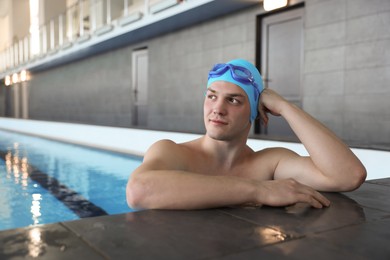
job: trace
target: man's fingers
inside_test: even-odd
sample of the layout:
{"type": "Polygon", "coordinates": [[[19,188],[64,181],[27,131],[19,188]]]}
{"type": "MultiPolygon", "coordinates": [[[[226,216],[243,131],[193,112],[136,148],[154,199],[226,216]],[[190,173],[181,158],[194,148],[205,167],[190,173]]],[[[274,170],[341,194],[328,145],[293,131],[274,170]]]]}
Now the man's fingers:
{"type": "Polygon", "coordinates": [[[330,201],[327,198],[317,191],[308,186],[305,187],[309,190],[306,191],[316,200],[323,205],[328,207],[330,205],[330,201]]]}
{"type": "Polygon", "coordinates": [[[323,205],[327,207],[330,206],[330,201],[328,199],[318,192],[317,193],[318,195],[316,197],[317,200],[323,205]]]}
{"type": "Polygon", "coordinates": [[[303,199],[308,203],[314,207],[317,208],[321,208],[324,206],[328,207],[330,205],[330,201],[324,196],[320,193],[313,189],[309,187],[304,185],[302,190],[301,191],[303,194],[305,196],[300,198],[303,199]]]}
{"type": "Polygon", "coordinates": [[[297,203],[300,202],[308,203],[311,206],[317,208],[322,208],[322,204],[319,202],[312,196],[308,194],[299,194],[297,197],[297,203]]]}
{"type": "Polygon", "coordinates": [[[260,115],[260,119],[261,118],[264,125],[267,125],[269,119],[267,114],[265,110],[266,108],[261,104],[259,104],[258,110],[260,115]]]}
{"type": "Polygon", "coordinates": [[[302,203],[306,203],[315,208],[321,208],[330,206],[330,201],[320,193],[315,190],[309,186],[307,186],[298,182],[293,179],[284,179],[280,180],[276,180],[259,182],[264,185],[260,189],[261,193],[258,202],[265,205],[274,206],[284,206],[291,205],[302,202],[302,203]]]}

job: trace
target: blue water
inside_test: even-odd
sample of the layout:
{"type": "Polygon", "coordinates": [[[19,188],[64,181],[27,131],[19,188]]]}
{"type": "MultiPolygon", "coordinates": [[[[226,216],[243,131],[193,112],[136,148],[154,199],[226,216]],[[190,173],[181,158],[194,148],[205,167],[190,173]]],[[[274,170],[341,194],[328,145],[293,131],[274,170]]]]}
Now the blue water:
{"type": "Polygon", "coordinates": [[[42,224],[79,219],[77,215],[52,194],[50,184],[48,189],[43,188],[40,184],[31,179],[26,168],[31,165],[40,172],[47,174],[48,178],[45,183],[50,183],[52,177],[69,189],[77,192],[78,196],[101,208],[109,214],[114,214],[132,211],[126,204],[125,192],[127,180],[131,172],[141,163],[141,159],[135,157],[58,142],[40,138],[3,131],[0,131],[0,151],[7,153],[4,160],[0,158],[0,230],[22,227],[31,225],[42,224]]]}

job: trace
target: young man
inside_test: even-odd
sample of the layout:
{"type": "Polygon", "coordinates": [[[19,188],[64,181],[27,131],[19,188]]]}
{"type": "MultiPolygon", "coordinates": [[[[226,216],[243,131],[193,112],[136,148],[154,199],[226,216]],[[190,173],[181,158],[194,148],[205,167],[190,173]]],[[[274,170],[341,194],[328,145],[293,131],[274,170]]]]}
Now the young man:
{"type": "Polygon", "coordinates": [[[209,73],[208,87],[204,103],[204,119],[206,134],[201,138],[185,143],[177,144],[168,140],[159,141],[152,145],[145,155],[143,163],[132,173],[127,185],[127,202],[131,208],[166,209],[195,209],[219,207],[233,205],[256,205],[285,206],[301,202],[307,203],[316,208],[326,207],[330,205],[329,200],[316,191],[349,191],[357,188],[365,181],[366,171],[363,165],[347,146],[330,131],[316,120],[300,109],[287,101],[270,89],[263,89],[262,79],[257,69],[250,63],[244,60],[233,60],[225,64],[217,64],[209,73]],[[270,148],[255,152],[246,143],[251,126],[258,113],[258,108],[264,122],[268,121],[267,113],[284,117],[307,150],[310,156],[304,157],[284,148],[270,148]]]}

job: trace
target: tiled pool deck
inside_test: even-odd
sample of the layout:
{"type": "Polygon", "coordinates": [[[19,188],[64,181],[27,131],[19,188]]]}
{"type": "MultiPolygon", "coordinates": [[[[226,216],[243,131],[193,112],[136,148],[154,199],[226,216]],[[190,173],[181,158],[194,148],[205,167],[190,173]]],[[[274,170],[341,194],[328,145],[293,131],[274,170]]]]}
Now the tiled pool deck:
{"type": "Polygon", "coordinates": [[[124,214],[91,218],[74,221],[8,230],[0,232],[0,259],[23,259],[27,258],[52,259],[262,259],[278,259],[282,258],[299,259],[390,259],[390,178],[366,181],[358,190],[348,193],[325,193],[332,203],[329,208],[318,210],[301,205],[285,208],[230,208],[190,211],[174,211],[150,210],[124,214]]]}

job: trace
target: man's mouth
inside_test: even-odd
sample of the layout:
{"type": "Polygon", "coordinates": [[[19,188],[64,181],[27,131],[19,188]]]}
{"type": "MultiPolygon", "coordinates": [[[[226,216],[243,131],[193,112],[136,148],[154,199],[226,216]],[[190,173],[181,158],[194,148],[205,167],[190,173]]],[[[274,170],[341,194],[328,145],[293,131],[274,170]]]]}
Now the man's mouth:
{"type": "Polygon", "coordinates": [[[210,122],[216,125],[227,125],[229,124],[225,121],[217,119],[209,119],[209,123],[210,122]]]}

